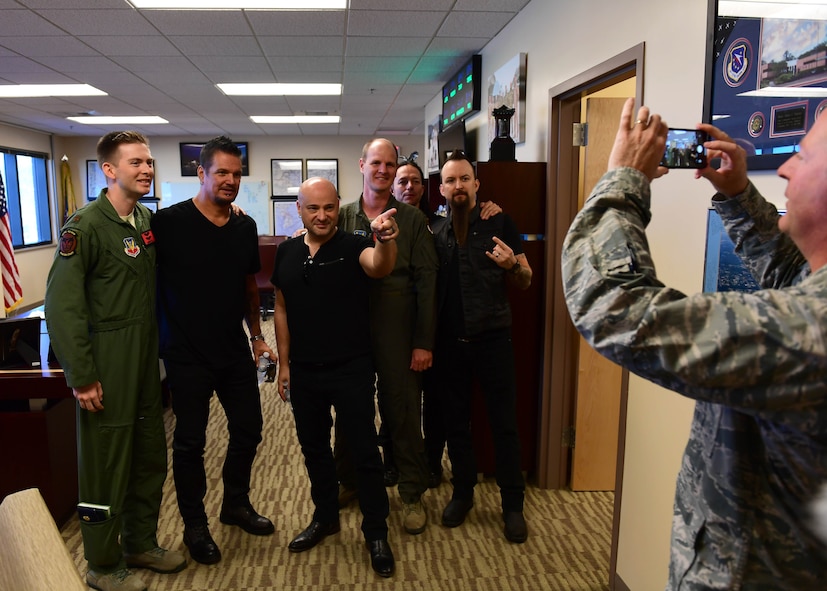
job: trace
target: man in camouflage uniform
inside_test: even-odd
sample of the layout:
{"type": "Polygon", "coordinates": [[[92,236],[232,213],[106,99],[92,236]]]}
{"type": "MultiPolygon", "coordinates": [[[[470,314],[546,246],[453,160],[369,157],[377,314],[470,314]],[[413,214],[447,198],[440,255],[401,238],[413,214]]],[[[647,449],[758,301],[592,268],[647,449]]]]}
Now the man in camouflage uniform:
{"type": "Polygon", "coordinates": [[[827,209],[827,117],[818,120],[800,148],[777,172],[787,180],[787,214],[781,217],[747,179],[745,151],[713,125],[699,125],[713,139],[706,143],[712,157],[721,157],[721,168],[699,171],[718,191],[712,200],[742,258],[763,289],[753,293],[706,293],[689,296],[663,286],[656,276],[645,233],[650,217],[650,181],[666,172],[657,166],[665,147],[667,125],[643,106],[632,126],[633,99],[626,103],[607,171],[574,221],[565,240],[562,256],[565,296],[573,321],[586,340],[602,354],[640,376],[696,400],[695,416],[677,484],[668,589],[694,590],[709,589],[811,590],[824,587],[827,576],[827,547],[811,532],[808,505],[827,476],[827,209]]]}

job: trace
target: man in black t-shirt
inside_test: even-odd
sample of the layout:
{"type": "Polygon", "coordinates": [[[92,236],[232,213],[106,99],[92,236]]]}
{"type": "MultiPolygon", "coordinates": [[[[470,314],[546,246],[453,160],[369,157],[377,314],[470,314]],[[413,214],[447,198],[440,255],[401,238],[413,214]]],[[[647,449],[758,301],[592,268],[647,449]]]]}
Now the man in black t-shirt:
{"type": "Polygon", "coordinates": [[[239,189],[242,167],[240,150],[229,138],[221,137],[209,141],[202,149],[198,174],[202,186],[195,198],[158,211],[151,224],[157,238],[158,298],[161,355],[165,363],[176,421],[173,443],[173,470],[179,509],[184,522],[184,542],[194,560],[209,565],[221,560],[221,552],[210,534],[203,500],[208,486],[203,461],[210,401],[215,391],[227,416],[229,443],[223,469],[224,496],[219,521],[237,526],[254,535],[268,535],[274,532],[273,522],[254,511],[249,498],[251,472],[263,425],[255,361],[266,352],[276,358],[261,336],[258,289],[254,274],[260,269],[256,224],[252,218],[235,213],[231,207],[239,189]],[[242,323],[246,320],[253,347],[252,354],[242,323]]]}
{"type": "MultiPolygon", "coordinates": [[[[398,229],[392,208],[382,213],[371,222],[371,229],[376,239],[375,249],[371,238],[346,233],[338,229],[339,198],[333,184],[322,178],[310,178],[300,186],[297,206],[307,233],[280,244],[271,281],[276,289],[274,318],[279,360],[278,391],[285,401],[289,390],[298,436],[311,484],[311,496],[316,507],[310,525],[290,542],[288,549],[293,553],[308,550],[339,529],[338,483],[330,439],[332,423],[331,406],[335,408],[338,425],[344,432],[356,470],[360,505],[363,514],[362,529],[371,558],[372,567],[380,576],[390,577],[394,570],[394,558],[387,540],[389,503],[383,480],[383,471],[375,427],[374,368],[371,353],[369,310],[370,279],[381,278],[390,273],[395,263],[398,229]]],[[[386,330],[394,330],[391,321],[386,330]]]]}

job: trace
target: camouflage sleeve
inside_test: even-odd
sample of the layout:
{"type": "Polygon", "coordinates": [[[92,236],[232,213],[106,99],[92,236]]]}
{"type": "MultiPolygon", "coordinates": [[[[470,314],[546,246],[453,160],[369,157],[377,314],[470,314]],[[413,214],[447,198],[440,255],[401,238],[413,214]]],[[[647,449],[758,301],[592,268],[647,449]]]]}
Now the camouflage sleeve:
{"type": "Polygon", "coordinates": [[[735,252],[741,259],[762,288],[778,288],[796,284],[809,274],[810,268],[803,255],[789,237],[778,229],[779,213],[775,206],[765,200],[751,182],[744,193],[736,197],[729,199],[719,193],[713,197],[712,204],[721,217],[728,234],[735,246],[735,252]]]}
{"type": "Polygon", "coordinates": [[[795,422],[800,428],[802,416],[792,411],[811,412],[814,404],[824,404],[823,384],[827,378],[827,316],[827,268],[804,285],[786,290],[765,290],[754,293],[703,293],[690,296],[664,286],[656,276],[644,230],[650,218],[649,206],[650,190],[647,178],[633,169],[616,169],[605,174],[572,224],[563,244],[562,267],[565,298],[572,320],[587,342],[603,355],[640,376],[695,399],[725,404],[753,413],[784,411],[778,420],[795,422]]]}

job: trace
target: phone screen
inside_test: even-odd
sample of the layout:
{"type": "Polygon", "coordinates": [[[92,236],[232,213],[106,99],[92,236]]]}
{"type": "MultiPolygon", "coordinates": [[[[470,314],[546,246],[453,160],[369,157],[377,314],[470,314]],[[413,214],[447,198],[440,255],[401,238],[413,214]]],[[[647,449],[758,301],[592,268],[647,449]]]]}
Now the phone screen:
{"type": "Polygon", "coordinates": [[[670,128],[668,132],[665,153],[660,165],[669,168],[705,168],[707,164],[706,150],[702,143],[707,140],[705,132],[693,129],[676,129],[670,128]]]}

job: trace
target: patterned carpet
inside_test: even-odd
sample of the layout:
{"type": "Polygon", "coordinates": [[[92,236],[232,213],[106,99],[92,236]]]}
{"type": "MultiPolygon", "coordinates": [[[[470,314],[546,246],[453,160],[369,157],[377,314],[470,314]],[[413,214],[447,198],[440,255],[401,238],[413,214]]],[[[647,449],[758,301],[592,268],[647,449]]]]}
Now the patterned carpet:
{"type": "MultiPolygon", "coordinates": [[[[391,500],[390,542],[396,558],[396,573],[391,579],[382,579],[373,573],[359,527],[361,516],[356,503],[341,512],[342,531],[306,553],[290,554],[286,544],[309,523],[312,513],[309,486],[289,406],[280,400],[273,384],[263,386],[264,436],[255,465],[251,499],[257,510],[273,520],[277,533],[266,537],[250,536],[238,528],[218,523],[221,498],[221,467],[227,442],[226,417],[214,396],[205,457],[209,489],[205,501],[212,534],[223,553],[222,562],[208,567],[190,560],[188,568],[178,574],[162,575],[143,570],[137,571],[152,591],[258,591],[285,590],[306,591],[324,589],[363,591],[372,590],[439,591],[570,590],[607,590],[613,494],[542,490],[529,484],[524,508],[530,536],[526,544],[514,545],[503,538],[498,489],[493,479],[485,478],[476,489],[475,506],[462,526],[451,530],[440,525],[439,518],[451,495],[449,464],[444,458],[446,475],[441,487],[427,491],[424,498],[430,522],[424,534],[411,537],[401,527],[401,503],[394,489],[388,489],[391,500]]],[[[184,551],[181,537],[183,525],[178,513],[172,479],[170,451],[170,473],[166,481],[158,535],[160,546],[184,551]]],[[[85,562],[77,520],[70,520],[61,532],[81,573],[85,576],[85,562]]],[[[165,418],[169,440],[175,423],[171,411],[165,418]]],[[[271,338],[273,325],[267,322],[271,338]]]]}

